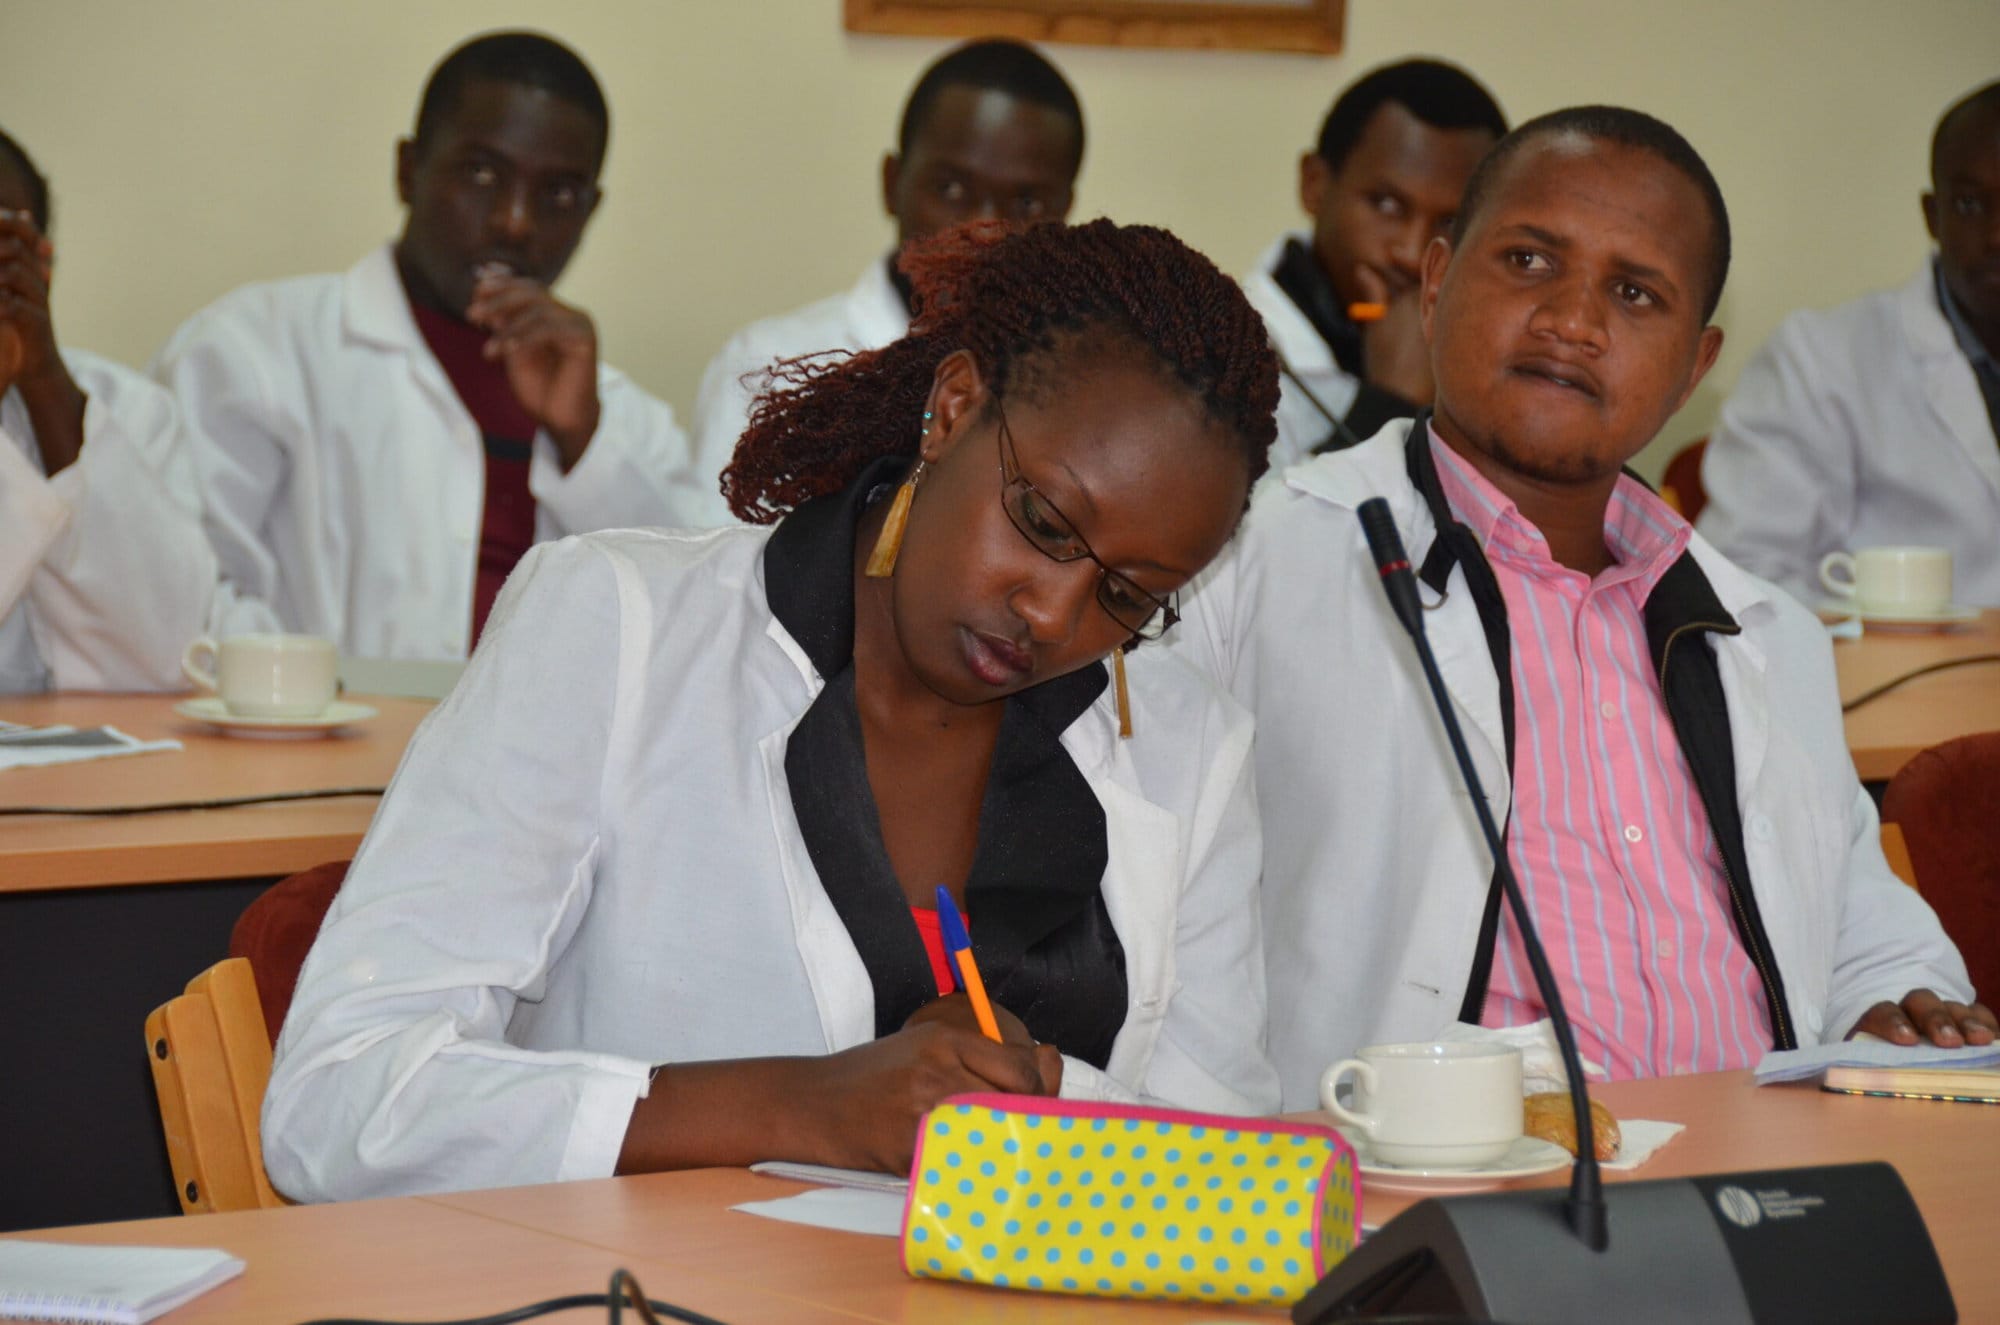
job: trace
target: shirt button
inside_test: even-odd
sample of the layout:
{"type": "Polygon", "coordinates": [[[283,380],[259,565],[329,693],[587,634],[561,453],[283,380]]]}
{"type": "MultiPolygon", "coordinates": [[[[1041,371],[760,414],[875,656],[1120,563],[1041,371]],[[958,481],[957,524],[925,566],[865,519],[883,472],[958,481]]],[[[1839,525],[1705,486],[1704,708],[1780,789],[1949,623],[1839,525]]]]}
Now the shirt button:
{"type": "Polygon", "coordinates": [[[1612,719],[1618,714],[1617,706],[1613,703],[1609,701],[1603,701],[1600,706],[1600,713],[1606,719],[1612,719]]]}
{"type": "Polygon", "coordinates": [[[1662,959],[1672,959],[1675,954],[1675,945],[1670,941],[1662,940],[1656,944],[1656,952],[1662,959]]]}
{"type": "Polygon", "coordinates": [[[1622,832],[1628,842],[1636,844],[1643,839],[1643,831],[1636,825],[1627,825],[1622,832]]]}

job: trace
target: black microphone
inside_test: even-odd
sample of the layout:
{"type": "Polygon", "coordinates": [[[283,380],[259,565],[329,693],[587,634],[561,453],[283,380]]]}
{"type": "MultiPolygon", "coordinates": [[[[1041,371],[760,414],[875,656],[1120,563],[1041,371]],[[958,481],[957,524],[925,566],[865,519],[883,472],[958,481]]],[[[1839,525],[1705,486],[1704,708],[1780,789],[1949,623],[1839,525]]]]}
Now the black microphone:
{"type": "Polygon", "coordinates": [[[1296,1325],[1415,1312],[1560,1325],[1616,1320],[1629,1325],[1701,1320],[1719,1325],[1874,1325],[1957,1320],[1956,1308],[1925,1224],[1898,1173],[1882,1162],[1620,1184],[1608,1194],[1602,1185],[1581,1062],[1560,992],[1495,823],[1426,633],[1417,586],[1387,502],[1378,496],[1361,504],[1357,513],[1392,610],[1410,635],[1517,926],[1569,1078],[1578,1154],[1566,1197],[1542,1189],[1427,1200],[1416,1204],[1370,1236],[1294,1307],[1296,1325]]]}
{"type": "Polygon", "coordinates": [[[1525,952],[1551,1024],[1569,1083],[1577,1144],[1566,1214],[1570,1226],[1591,1250],[1603,1251],[1608,1241],[1600,1168],[1592,1142],[1593,1132],[1582,1064],[1558,986],[1511,866],[1425,631],[1417,583],[1386,500],[1377,496],[1362,503],[1357,513],[1392,609],[1414,642],[1433,700],[1442,718],[1455,759],[1470,795],[1507,901],[1517,923],[1525,952]]]}

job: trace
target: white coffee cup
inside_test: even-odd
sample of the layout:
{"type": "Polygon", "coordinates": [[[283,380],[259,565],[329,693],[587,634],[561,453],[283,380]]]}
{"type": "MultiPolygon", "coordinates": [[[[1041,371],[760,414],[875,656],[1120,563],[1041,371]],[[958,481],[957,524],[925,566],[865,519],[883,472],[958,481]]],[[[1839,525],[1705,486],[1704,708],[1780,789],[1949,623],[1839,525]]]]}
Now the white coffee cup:
{"type": "Polygon", "coordinates": [[[1952,556],[1946,548],[1922,546],[1889,546],[1828,553],[1820,564],[1819,573],[1823,586],[1838,598],[1849,599],[1860,612],[1930,614],[1945,611],[1952,603],[1952,556]]]}
{"type": "Polygon", "coordinates": [[[183,673],[195,684],[216,693],[231,713],[248,717],[312,717],[321,714],[335,697],[337,652],[330,641],[316,636],[288,634],[243,634],[218,641],[208,636],[195,640],[185,650],[182,662],[183,673]]]}
{"type": "Polygon", "coordinates": [[[1320,1081],[1320,1101],[1327,1112],[1365,1134],[1374,1156],[1387,1164],[1415,1168],[1472,1168],[1503,1157],[1523,1134],[1523,1072],[1521,1051],[1512,1046],[1473,1042],[1431,1042],[1371,1046],[1325,1070],[1320,1081]],[[1352,1107],[1344,1107],[1335,1096],[1338,1083],[1351,1072],[1355,1078],[1352,1107]]]}

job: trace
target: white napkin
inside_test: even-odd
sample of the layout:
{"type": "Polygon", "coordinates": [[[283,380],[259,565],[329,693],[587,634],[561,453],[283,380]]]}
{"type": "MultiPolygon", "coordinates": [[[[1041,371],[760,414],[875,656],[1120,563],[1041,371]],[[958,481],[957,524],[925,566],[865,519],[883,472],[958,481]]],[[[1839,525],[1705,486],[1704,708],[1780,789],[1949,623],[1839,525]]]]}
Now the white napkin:
{"type": "MultiPolygon", "coordinates": [[[[1545,1018],[1533,1024],[1500,1028],[1491,1028],[1460,1022],[1453,1024],[1437,1037],[1441,1041],[1505,1044],[1519,1049],[1523,1056],[1523,1094],[1566,1092],[1568,1080],[1549,1020],[1545,1018]]],[[[1605,1079],[1609,1075],[1602,1065],[1586,1058],[1582,1060],[1586,1078],[1605,1079]]]]}
{"type": "Polygon", "coordinates": [[[1671,1122],[1634,1119],[1619,1121],[1621,1144],[1618,1154],[1614,1159],[1599,1163],[1602,1170],[1627,1171],[1636,1169],[1648,1161],[1657,1151],[1685,1129],[1685,1125],[1671,1122]]]}
{"type": "Polygon", "coordinates": [[[834,1187],[825,1187],[778,1199],[742,1203],[730,1207],[734,1210],[776,1220],[857,1233],[893,1237],[901,1236],[905,1196],[888,1192],[834,1187]]]}
{"type": "Polygon", "coordinates": [[[1858,639],[1864,636],[1863,622],[1859,615],[1846,615],[1825,624],[1829,639],[1840,640],[1858,639]]]}
{"type": "Polygon", "coordinates": [[[31,729],[9,724],[0,734],[0,770],[17,767],[38,767],[150,752],[183,749],[181,742],[171,739],[141,741],[111,726],[79,730],[66,724],[31,729]]]}

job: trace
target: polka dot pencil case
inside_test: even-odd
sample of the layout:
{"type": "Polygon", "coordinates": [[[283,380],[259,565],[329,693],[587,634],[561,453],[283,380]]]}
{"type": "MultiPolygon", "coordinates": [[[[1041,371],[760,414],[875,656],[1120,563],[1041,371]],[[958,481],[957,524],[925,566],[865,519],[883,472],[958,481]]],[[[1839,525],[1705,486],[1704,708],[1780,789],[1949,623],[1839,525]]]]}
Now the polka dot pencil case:
{"type": "Polygon", "coordinates": [[[1298,1299],[1355,1246],[1360,1220],[1360,1187],[1355,1153],[1335,1131],[1307,1124],[1000,1094],[955,1096],[929,1113],[919,1135],[904,1218],[903,1263],[911,1275],[1052,1292],[1229,1303],[1288,1304],[1298,1299]]]}

